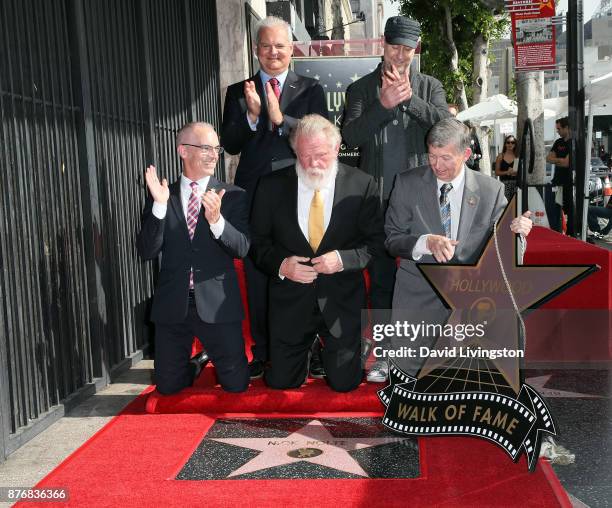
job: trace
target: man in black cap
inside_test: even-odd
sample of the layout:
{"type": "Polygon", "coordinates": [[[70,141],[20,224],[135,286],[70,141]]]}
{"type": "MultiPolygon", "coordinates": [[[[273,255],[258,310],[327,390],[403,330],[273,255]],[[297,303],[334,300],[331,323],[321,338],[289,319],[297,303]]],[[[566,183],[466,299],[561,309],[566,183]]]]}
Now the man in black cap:
{"type": "MultiPolygon", "coordinates": [[[[425,137],[428,130],[441,119],[451,116],[448,111],[443,86],[437,79],[419,72],[410,66],[420,39],[420,24],[416,21],[399,15],[388,19],[385,27],[384,60],[374,71],[355,82],[347,90],[342,134],[346,144],[352,147],[359,147],[361,153],[360,168],[374,177],[378,184],[381,198],[382,211],[385,212],[395,176],[402,171],[427,164],[425,137]]],[[[373,309],[390,309],[396,272],[395,260],[386,254],[374,258],[370,266],[371,283],[370,298],[373,309]]],[[[385,382],[389,373],[385,362],[375,362],[368,371],[368,380],[374,382],[385,382]]]]}

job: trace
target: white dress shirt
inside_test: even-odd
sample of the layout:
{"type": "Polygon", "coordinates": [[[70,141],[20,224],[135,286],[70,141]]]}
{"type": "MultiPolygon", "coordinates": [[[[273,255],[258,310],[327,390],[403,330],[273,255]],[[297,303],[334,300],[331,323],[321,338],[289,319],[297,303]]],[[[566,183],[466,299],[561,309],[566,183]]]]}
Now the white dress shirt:
{"type": "MultiPolygon", "coordinates": [[[[309,240],[309,234],[308,230],[309,216],[312,199],[314,195],[314,190],[305,185],[298,176],[297,203],[297,212],[298,222],[300,229],[307,241],[309,240]]],[[[330,222],[333,206],[335,187],[335,177],[326,186],[319,189],[324,203],[324,235],[330,222]]],[[[341,264],[342,266],[342,259],[338,250],[334,250],[341,264]]],[[[279,278],[284,279],[284,276],[280,274],[280,267],[279,269],[279,278]]],[[[342,272],[343,266],[340,270],[342,272]]]]}
{"type": "MultiPolygon", "coordinates": [[[[308,187],[298,177],[297,213],[299,226],[307,241],[309,238],[308,227],[310,210],[312,199],[314,195],[314,191],[308,187]]],[[[332,179],[326,188],[321,188],[320,191],[324,204],[324,232],[326,231],[330,221],[333,205],[335,186],[335,179],[332,179]]]]}
{"type": "MultiPolygon", "coordinates": [[[[451,222],[451,239],[456,240],[457,236],[460,218],[462,201],[465,184],[465,166],[463,166],[458,176],[450,182],[445,182],[437,179],[437,201],[439,204],[440,193],[441,187],[446,183],[452,183],[452,189],[448,192],[448,196],[450,204],[451,222]]],[[[420,236],[413,249],[412,256],[415,261],[420,260],[423,255],[432,255],[431,251],[427,247],[427,240],[428,234],[420,236]]]]}
{"type": "MultiPolygon", "coordinates": [[[[192,190],[190,185],[192,181],[184,175],[181,175],[180,184],[180,191],[181,203],[185,218],[187,220],[188,203],[192,190]]],[[[225,223],[223,216],[221,214],[219,220],[215,223],[210,225],[210,229],[216,239],[218,239],[222,234],[224,229],[225,223]]],[[[154,202],[152,210],[153,215],[160,220],[165,218],[167,211],[167,203],[162,204],[160,203],[154,202]]],[[[197,181],[199,189],[203,195],[208,184],[210,177],[207,176],[197,181]]],[[[201,207],[201,200],[198,200],[198,214],[201,207]]]]}
{"type": "MultiPolygon", "coordinates": [[[[282,94],[283,87],[288,73],[288,68],[286,71],[274,77],[278,80],[281,93],[282,94]]],[[[262,69],[259,72],[264,91],[265,93],[265,84],[273,77],[265,73],[262,69]]],[[[250,119],[247,110],[247,120],[250,127],[252,131],[256,131],[257,126],[259,122],[259,118],[253,123],[250,119]]],[[[264,93],[264,97],[260,100],[266,100],[264,93]]]]}

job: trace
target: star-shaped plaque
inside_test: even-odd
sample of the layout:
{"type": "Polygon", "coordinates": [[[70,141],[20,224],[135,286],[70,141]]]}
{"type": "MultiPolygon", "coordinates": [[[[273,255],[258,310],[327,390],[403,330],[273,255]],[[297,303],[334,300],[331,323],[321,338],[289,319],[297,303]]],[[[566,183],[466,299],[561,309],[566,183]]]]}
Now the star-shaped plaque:
{"type": "MultiPolygon", "coordinates": [[[[510,224],[516,213],[516,198],[513,198],[498,221],[477,262],[473,265],[431,264],[418,264],[420,270],[441,299],[452,312],[447,323],[455,330],[457,325],[481,326],[484,334],[459,340],[456,335],[443,336],[438,339],[434,349],[440,352],[453,351],[467,362],[488,357],[515,393],[520,391],[520,351],[524,351],[524,343],[518,339],[522,334],[521,316],[524,311],[534,309],[596,270],[594,265],[584,266],[561,265],[557,266],[518,265],[518,238],[510,229],[510,224]],[[490,352],[501,352],[494,355],[490,352]]],[[[423,378],[433,371],[447,366],[448,356],[429,355],[419,373],[419,378],[423,378]]]]}
{"type": "Polygon", "coordinates": [[[231,473],[228,477],[233,477],[274,467],[304,461],[364,477],[369,477],[360,464],[347,452],[385,444],[407,441],[405,438],[389,437],[339,437],[333,436],[320,420],[313,420],[284,438],[257,437],[243,438],[210,438],[214,441],[259,451],[262,452],[231,473]]]}
{"type": "Polygon", "coordinates": [[[547,388],[546,385],[553,375],[545,375],[525,379],[527,383],[538,391],[542,395],[547,398],[583,398],[587,399],[592,398],[601,398],[601,396],[584,393],[567,391],[555,388],[547,388]]]}

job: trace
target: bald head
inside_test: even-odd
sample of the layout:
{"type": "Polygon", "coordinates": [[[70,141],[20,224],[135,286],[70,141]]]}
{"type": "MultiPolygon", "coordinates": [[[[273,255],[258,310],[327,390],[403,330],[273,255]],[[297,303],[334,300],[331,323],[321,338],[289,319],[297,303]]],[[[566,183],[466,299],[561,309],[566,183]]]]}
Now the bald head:
{"type": "Polygon", "coordinates": [[[183,163],[183,174],[194,182],[206,176],[213,175],[217,163],[219,158],[219,140],[213,126],[204,122],[194,122],[185,125],[177,134],[177,151],[183,163]]]}
{"type": "Polygon", "coordinates": [[[186,124],[181,128],[177,134],[177,146],[186,143],[199,144],[192,140],[198,136],[208,134],[210,131],[215,132],[214,128],[211,124],[204,122],[192,122],[186,124]]]}

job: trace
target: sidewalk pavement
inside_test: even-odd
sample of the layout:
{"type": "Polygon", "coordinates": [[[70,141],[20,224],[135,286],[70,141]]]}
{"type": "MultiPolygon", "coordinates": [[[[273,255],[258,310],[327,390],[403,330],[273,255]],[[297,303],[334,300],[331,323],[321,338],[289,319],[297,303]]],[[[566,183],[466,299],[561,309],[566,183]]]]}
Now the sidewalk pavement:
{"type": "MultiPolygon", "coordinates": [[[[9,456],[5,462],[0,464],[0,487],[29,488],[35,485],[81,445],[106,424],[147,387],[151,384],[153,364],[153,360],[142,360],[122,375],[112,384],[87,399],[48,428],[9,456]]],[[[0,502],[0,508],[10,507],[12,503],[0,502]]]]}

